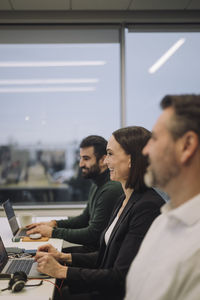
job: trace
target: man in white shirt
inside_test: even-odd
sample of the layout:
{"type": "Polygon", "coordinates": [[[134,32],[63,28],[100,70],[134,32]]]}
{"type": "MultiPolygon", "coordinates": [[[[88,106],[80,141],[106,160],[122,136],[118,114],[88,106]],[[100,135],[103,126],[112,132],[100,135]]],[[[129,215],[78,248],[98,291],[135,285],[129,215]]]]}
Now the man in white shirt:
{"type": "Polygon", "coordinates": [[[182,95],[178,96],[165,96],[161,102],[163,112],[154,126],[151,139],[143,150],[143,154],[148,156],[149,160],[149,164],[145,178],[146,185],[155,186],[160,188],[169,195],[170,201],[161,208],[162,213],[154,222],[150,228],[142,244],[138,253],[131,266],[127,276],[125,300],[200,300],[200,95],[182,95]]]}

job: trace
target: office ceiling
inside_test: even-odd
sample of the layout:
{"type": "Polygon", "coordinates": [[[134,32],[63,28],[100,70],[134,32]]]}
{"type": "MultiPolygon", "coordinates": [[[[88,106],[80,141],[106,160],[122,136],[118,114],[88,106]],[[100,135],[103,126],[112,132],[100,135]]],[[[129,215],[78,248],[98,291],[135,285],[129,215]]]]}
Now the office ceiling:
{"type": "Polygon", "coordinates": [[[0,0],[0,10],[11,11],[28,11],[32,10],[43,11],[59,10],[72,11],[88,11],[92,10],[99,11],[106,10],[104,11],[115,10],[123,11],[152,10],[193,10],[200,9],[200,0],[0,0]]]}
{"type": "Polygon", "coordinates": [[[200,24],[200,0],[0,0],[0,24],[32,24],[36,23],[45,24],[62,24],[69,23],[73,24],[82,23],[97,23],[95,24],[103,23],[107,24],[111,23],[115,24],[124,23],[169,23],[200,24]]]}
{"type": "Polygon", "coordinates": [[[127,11],[148,10],[191,10],[200,9],[200,0],[0,0],[0,10],[17,11],[25,10],[27,11],[31,10],[48,11],[55,10],[78,11],[76,10],[87,11],[94,10],[98,11],[107,10],[105,11],[114,10],[127,11]]]}

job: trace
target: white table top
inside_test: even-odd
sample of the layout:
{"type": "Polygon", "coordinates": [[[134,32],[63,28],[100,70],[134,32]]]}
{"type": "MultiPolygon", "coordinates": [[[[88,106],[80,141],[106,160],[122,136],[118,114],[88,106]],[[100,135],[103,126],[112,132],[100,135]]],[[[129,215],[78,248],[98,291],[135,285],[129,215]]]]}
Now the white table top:
{"type": "MultiPolygon", "coordinates": [[[[0,297],[5,297],[1,299],[13,299],[17,299],[40,300],[51,300],[53,296],[55,279],[49,279],[52,283],[44,280],[42,285],[37,287],[30,287],[24,288],[21,292],[17,293],[13,293],[9,290],[4,291],[2,292],[0,291],[0,297]]],[[[63,240],[59,239],[50,239],[46,242],[12,242],[12,234],[6,217],[0,217],[0,234],[4,243],[5,247],[16,247],[28,249],[37,249],[41,245],[46,243],[50,243],[60,251],[62,248],[63,240]]],[[[8,285],[8,280],[0,280],[0,290],[7,287],[8,285]]],[[[50,220],[51,218],[45,217],[35,219],[37,222],[50,220]]],[[[29,280],[27,284],[36,284],[40,282],[40,280],[29,280]]]]}

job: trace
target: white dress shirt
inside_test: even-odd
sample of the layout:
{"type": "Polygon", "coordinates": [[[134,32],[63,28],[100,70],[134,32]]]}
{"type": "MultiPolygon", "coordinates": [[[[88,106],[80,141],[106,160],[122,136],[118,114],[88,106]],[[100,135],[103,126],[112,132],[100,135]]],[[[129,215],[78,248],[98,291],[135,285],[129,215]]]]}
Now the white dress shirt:
{"type": "Polygon", "coordinates": [[[127,276],[126,287],[126,293],[125,300],[200,300],[200,193],[196,196],[176,209],[171,208],[170,202],[166,203],[161,209],[162,213],[153,223],[144,239],[139,251],[136,257],[132,263],[127,276]]]}

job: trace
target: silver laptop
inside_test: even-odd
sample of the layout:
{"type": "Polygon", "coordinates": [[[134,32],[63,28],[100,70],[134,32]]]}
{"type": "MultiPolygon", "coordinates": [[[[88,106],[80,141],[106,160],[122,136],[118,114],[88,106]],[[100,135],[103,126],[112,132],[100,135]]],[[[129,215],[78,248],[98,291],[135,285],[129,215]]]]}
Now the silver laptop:
{"type": "Polygon", "coordinates": [[[28,278],[49,278],[49,276],[45,274],[39,273],[37,270],[37,262],[32,258],[15,258],[9,259],[4,245],[2,240],[0,236],[0,274],[12,274],[16,272],[17,271],[21,271],[25,272],[28,278]]]}
{"type": "Polygon", "coordinates": [[[17,237],[21,237],[26,236],[26,233],[27,229],[25,228],[21,228],[19,227],[17,219],[11,203],[9,199],[2,204],[2,205],[5,211],[10,227],[14,237],[19,236],[17,237]]]}

